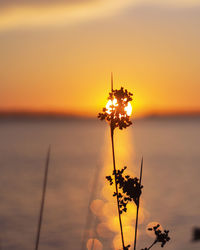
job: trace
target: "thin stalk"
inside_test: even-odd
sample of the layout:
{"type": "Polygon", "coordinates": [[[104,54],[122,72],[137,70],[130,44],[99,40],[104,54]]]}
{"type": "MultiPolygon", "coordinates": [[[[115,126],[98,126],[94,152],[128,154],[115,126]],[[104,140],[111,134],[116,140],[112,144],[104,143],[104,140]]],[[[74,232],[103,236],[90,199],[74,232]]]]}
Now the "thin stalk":
{"type": "Polygon", "coordinates": [[[158,241],[154,241],[151,245],[152,246],[148,247],[148,249],[147,250],[151,249],[157,242],[158,241]]]}
{"type": "MultiPolygon", "coordinates": [[[[134,247],[134,250],[136,250],[137,236],[138,223],[139,213],[140,200],[140,196],[138,199],[138,202],[136,216],[135,231],[134,247]]],[[[142,177],[143,163],[143,156],[141,162],[140,176],[140,180],[139,183],[141,187],[142,177]]]]}
{"type": "Polygon", "coordinates": [[[117,196],[116,195],[117,199],[118,214],[119,218],[120,230],[121,234],[122,246],[124,250],[125,246],[124,241],[123,230],[121,218],[119,203],[119,195],[117,183],[116,178],[116,169],[115,158],[114,143],[114,130],[112,126],[112,123],[110,127],[111,129],[111,134],[112,148],[113,164],[113,166],[115,174],[114,173],[115,179],[115,185],[117,196]]]}
{"type": "Polygon", "coordinates": [[[92,243],[91,250],[94,250],[94,243],[95,239],[93,237],[92,243]]]}
{"type": "Polygon", "coordinates": [[[113,73],[111,71],[111,92],[113,92],[113,73]]]}
{"type": "MultiPolygon", "coordinates": [[[[88,204],[88,208],[86,220],[85,226],[83,234],[83,236],[81,244],[81,250],[85,250],[86,248],[86,240],[89,236],[88,231],[91,227],[93,222],[94,217],[93,216],[90,209],[90,205],[91,203],[94,199],[96,195],[99,183],[99,176],[101,168],[98,164],[96,167],[96,169],[94,174],[93,181],[91,191],[91,192],[88,204]]],[[[94,223],[96,227],[96,220],[94,223]]]]}
{"type": "Polygon", "coordinates": [[[39,216],[37,232],[35,247],[35,250],[38,250],[39,246],[40,236],[42,223],[44,207],[45,200],[46,194],[46,190],[48,174],[49,163],[50,155],[50,150],[51,150],[50,146],[49,146],[47,154],[46,162],[45,166],[45,170],[43,184],[42,196],[41,203],[40,211],[39,216]]]}

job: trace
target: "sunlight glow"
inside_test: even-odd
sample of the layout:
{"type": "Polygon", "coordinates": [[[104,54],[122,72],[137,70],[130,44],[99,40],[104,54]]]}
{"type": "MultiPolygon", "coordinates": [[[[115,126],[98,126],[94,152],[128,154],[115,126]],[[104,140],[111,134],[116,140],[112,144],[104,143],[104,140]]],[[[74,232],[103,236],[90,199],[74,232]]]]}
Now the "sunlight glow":
{"type": "Polygon", "coordinates": [[[90,250],[94,250],[92,249],[98,250],[102,250],[103,248],[102,244],[98,239],[92,238],[88,240],[87,245],[87,249],[90,250]]]}
{"type": "MultiPolygon", "coordinates": [[[[116,98],[112,100],[109,100],[106,105],[106,107],[107,111],[105,111],[109,114],[111,114],[112,110],[116,109],[114,108],[118,106],[117,100],[116,98]]],[[[125,111],[127,116],[131,116],[132,112],[132,107],[129,101],[126,107],[125,106],[125,111]]],[[[122,116],[121,114],[121,116],[120,119],[122,116]]]]}
{"type": "MultiPolygon", "coordinates": [[[[113,248],[116,250],[121,249],[121,240],[118,217],[116,199],[112,196],[115,189],[114,185],[110,185],[104,180],[106,176],[112,174],[112,158],[110,154],[107,149],[110,143],[108,139],[107,131],[105,135],[105,143],[103,151],[104,169],[103,167],[102,174],[103,178],[102,179],[103,183],[101,190],[102,199],[104,202],[103,209],[101,203],[98,204],[101,208],[98,209],[99,212],[101,210],[100,224],[102,221],[107,234],[112,238],[113,248]]],[[[137,166],[133,164],[132,159],[134,154],[133,147],[132,143],[130,139],[131,134],[130,130],[126,130],[122,133],[116,133],[116,151],[117,161],[120,169],[123,166],[127,165],[128,167],[126,174],[133,176],[137,175],[134,173],[138,171],[137,166]]],[[[132,202],[127,205],[128,212],[122,214],[122,222],[124,230],[125,245],[131,244],[133,247],[134,231],[134,225],[136,213],[136,205],[132,202]]],[[[146,215],[146,211],[143,205],[142,199],[141,198],[140,215],[139,224],[143,223],[146,215]]],[[[110,107],[111,101],[109,103],[107,107],[110,107]]],[[[114,105],[117,105],[116,101],[114,101],[114,105]]],[[[140,232],[137,233],[140,234],[140,232]]]]}

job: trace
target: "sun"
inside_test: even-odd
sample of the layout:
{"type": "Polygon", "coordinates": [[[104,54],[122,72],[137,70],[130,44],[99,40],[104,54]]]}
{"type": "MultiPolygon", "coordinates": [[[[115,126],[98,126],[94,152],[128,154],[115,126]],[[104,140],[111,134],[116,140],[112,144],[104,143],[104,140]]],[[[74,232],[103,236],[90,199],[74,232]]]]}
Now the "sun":
{"type": "MultiPolygon", "coordinates": [[[[109,114],[111,114],[111,113],[115,108],[116,107],[118,106],[117,100],[115,97],[113,100],[109,100],[106,105],[106,110],[107,108],[106,112],[109,114]]],[[[124,109],[125,111],[127,116],[131,116],[132,112],[132,107],[130,102],[128,102],[126,107],[124,109]]],[[[125,98],[124,101],[126,101],[125,98]]]]}
{"type": "Polygon", "coordinates": [[[127,114],[127,116],[131,116],[132,112],[132,107],[129,101],[128,104],[125,108],[125,110],[127,114]]]}

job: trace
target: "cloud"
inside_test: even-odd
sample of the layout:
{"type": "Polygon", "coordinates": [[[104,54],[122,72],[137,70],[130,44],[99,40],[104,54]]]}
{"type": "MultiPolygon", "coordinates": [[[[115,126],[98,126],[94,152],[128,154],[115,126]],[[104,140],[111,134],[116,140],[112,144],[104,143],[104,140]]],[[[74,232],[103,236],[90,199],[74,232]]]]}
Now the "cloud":
{"type": "MultiPolygon", "coordinates": [[[[0,5],[1,7],[20,6],[37,6],[46,5],[46,6],[58,4],[71,5],[71,4],[75,5],[76,4],[87,3],[102,2],[106,0],[57,0],[55,4],[55,0],[10,0],[0,0],[0,5]]],[[[199,4],[200,2],[200,0],[163,0],[162,2],[159,0],[139,0],[141,1],[135,0],[131,0],[132,4],[140,3],[159,4],[176,4],[183,5],[187,4],[188,5],[195,4],[199,4]]],[[[129,2],[131,1],[123,0],[120,1],[126,3],[129,2]]],[[[112,1],[114,4],[118,2],[120,2],[117,0],[116,1],[112,1]]],[[[111,0],[107,0],[106,2],[111,2],[111,0]]]]}
{"type": "Polygon", "coordinates": [[[43,4],[33,4],[33,1],[29,1],[28,4],[21,4],[25,2],[21,0],[19,5],[12,5],[14,1],[10,1],[10,6],[9,3],[5,6],[5,1],[1,1],[2,6],[4,2],[4,7],[0,14],[0,31],[11,29],[26,28],[41,26],[48,26],[65,25],[67,24],[104,16],[112,14],[126,6],[132,3],[132,0],[98,0],[94,1],[84,0],[79,3],[78,4],[79,0],[72,4],[72,0],[65,1],[63,0],[56,2],[56,4],[45,4],[45,0],[42,1],[43,4]]]}
{"type": "Polygon", "coordinates": [[[87,20],[112,15],[117,13],[121,10],[129,6],[135,6],[139,4],[155,4],[171,6],[191,6],[195,5],[200,4],[200,0],[163,0],[161,4],[160,1],[156,0],[60,0],[56,1],[50,0],[18,0],[16,5],[16,1],[12,0],[0,0],[0,5],[1,9],[0,14],[0,31],[14,29],[23,28],[27,28],[51,26],[64,25],[76,22],[82,22],[83,20],[87,20]]]}
{"type": "MultiPolygon", "coordinates": [[[[29,5],[44,5],[55,4],[55,0],[17,0],[19,1],[13,0],[0,0],[0,6],[5,6],[3,7],[10,6],[29,5]]],[[[73,4],[85,2],[90,2],[93,0],[57,0],[56,3],[69,4],[73,4]]],[[[99,0],[95,0],[97,1],[99,0]]]]}

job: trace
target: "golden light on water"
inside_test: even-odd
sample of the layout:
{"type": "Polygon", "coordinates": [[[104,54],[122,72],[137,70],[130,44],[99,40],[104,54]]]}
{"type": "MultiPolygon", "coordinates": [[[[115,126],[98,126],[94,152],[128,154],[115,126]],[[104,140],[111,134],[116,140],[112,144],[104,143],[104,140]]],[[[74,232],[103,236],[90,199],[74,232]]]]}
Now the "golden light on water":
{"type": "Polygon", "coordinates": [[[98,216],[102,216],[103,211],[101,210],[103,210],[104,202],[102,200],[98,199],[95,200],[94,199],[90,205],[90,209],[94,215],[98,216]]]}
{"type": "MultiPolygon", "coordinates": [[[[114,185],[110,186],[109,183],[104,181],[102,192],[102,197],[106,200],[105,204],[104,213],[104,219],[110,230],[115,234],[113,238],[112,242],[114,249],[121,249],[121,239],[119,223],[117,208],[116,198],[112,196],[115,191],[114,185]]],[[[130,158],[131,152],[132,147],[130,137],[131,137],[130,130],[127,130],[120,134],[120,131],[116,131],[115,138],[116,138],[115,143],[116,160],[117,164],[117,169],[121,169],[123,167],[127,165],[128,166],[127,173],[131,175],[131,176],[135,176],[134,169],[131,163],[130,158]]],[[[129,244],[133,245],[134,233],[134,225],[136,212],[136,208],[135,204],[131,203],[127,205],[128,212],[122,214],[122,222],[124,230],[125,245],[129,244]]],[[[104,161],[104,165],[103,174],[104,176],[111,175],[113,170],[112,163],[111,150],[110,152],[106,150],[104,161]]],[[[107,144],[110,143],[107,134],[105,137],[107,144]]],[[[105,145],[105,148],[111,148],[110,145],[105,145]]],[[[117,105],[116,101],[114,101],[114,105],[117,105]]]]}
{"type": "Polygon", "coordinates": [[[102,244],[98,239],[92,238],[88,240],[87,243],[87,249],[90,250],[95,250],[93,249],[98,250],[103,250],[103,248],[102,244]]]}
{"type": "MultiPolygon", "coordinates": [[[[109,114],[111,114],[112,110],[116,108],[117,107],[118,107],[117,99],[116,98],[112,100],[109,100],[106,105],[106,106],[107,111],[105,111],[109,114]]],[[[127,116],[131,116],[132,112],[132,107],[130,103],[131,102],[128,102],[126,107],[124,109],[125,111],[127,116]]],[[[123,115],[120,116],[123,117],[123,115]]],[[[124,101],[126,101],[125,99],[124,101]]]]}
{"type": "MultiPolygon", "coordinates": [[[[110,186],[108,182],[106,181],[105,176],[112,174],[113,169],[111,151],[107,150],[111,147],[108,132],[110,131],[106,131],[105,140],[105,147],[103,150],[103,167],[100,179],[102,180],[101,197],[100,195],[101,200],[95,200],[92,202],[90,207],[92,212],[98,217],[99,221],[96,230],[100,238],[108,238],[112,241],[112,245],[113,249],[121,249],[121,240],[119,222],[116,199],[113,195],[115,191],[114,185],[110,186]]],[[[132,135],[130,130],[126,130],[120,133],[120,131],[116,131],[115,149],[116,155],[117,169],[120,169],[127,165],[126,173],[133,177],[138,176],[139,172],[139,166],[133,165],[134,151],[132,153],[133,146],[131,140],[132,135]]],[[[136,206],[134,202],[130,202],[127,206],[127,213],[122,213],[122,222],[124,230],[125,245],[131,244],[133,248],[134,232],[134,227],[136,215],[136,206]]],[[[143,206],[142,198],[141,200],[139,220],[139,224],[143,223],[145,218],[146,212],[143,206]]],[[[138,236],[140,237],[140,232],[138,232],[138,236]]]]}

